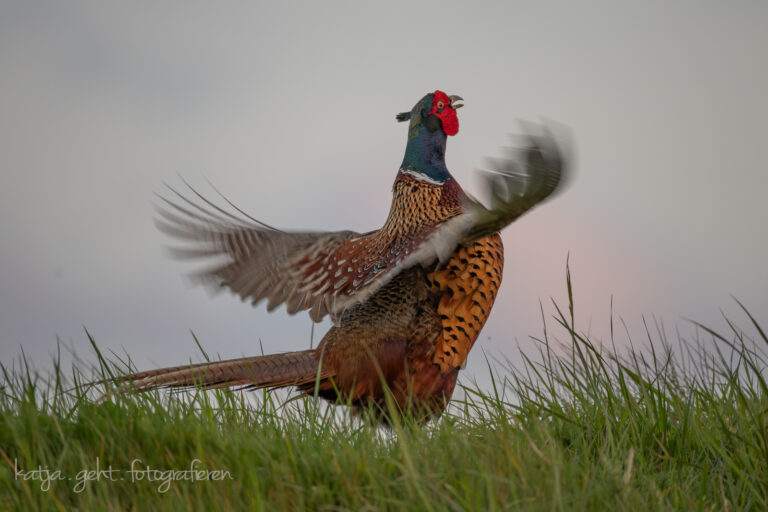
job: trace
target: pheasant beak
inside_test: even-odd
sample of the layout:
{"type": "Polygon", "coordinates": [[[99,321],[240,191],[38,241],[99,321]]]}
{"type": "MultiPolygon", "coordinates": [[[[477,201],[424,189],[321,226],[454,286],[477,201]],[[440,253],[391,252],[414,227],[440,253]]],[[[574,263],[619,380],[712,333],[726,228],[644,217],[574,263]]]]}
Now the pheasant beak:
{"type": "Polygon", "coordinates": [[[463,98],[457,95],[453,95],[448,97],[451,102],[451,107],[455,110],[456,110],[464,106],[464,104],[456,104],[457,101],[464,101],[463,98]]]}

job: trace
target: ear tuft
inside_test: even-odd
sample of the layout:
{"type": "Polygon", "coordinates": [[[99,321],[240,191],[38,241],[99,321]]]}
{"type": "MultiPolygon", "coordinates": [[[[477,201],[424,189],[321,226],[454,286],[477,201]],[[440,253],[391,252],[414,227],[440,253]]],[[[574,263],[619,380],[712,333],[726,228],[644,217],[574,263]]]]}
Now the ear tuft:
{"type": "Polygon", "coordinates": [[[397,114],[396,118],[398,122],[402,122],[410,120],[411,116],[411,112],[404,112],[397,114]]]}

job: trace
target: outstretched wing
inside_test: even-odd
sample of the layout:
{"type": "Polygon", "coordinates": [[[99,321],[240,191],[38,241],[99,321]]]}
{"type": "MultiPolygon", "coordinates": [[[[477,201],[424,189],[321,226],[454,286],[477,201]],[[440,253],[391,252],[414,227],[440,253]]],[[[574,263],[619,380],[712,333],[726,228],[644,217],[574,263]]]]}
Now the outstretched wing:
{"type": "Polygon", "coordinates": [[[467,198],[463,204],[463,212],[437,225],[427,226],[392,245],[385,234],[376,231],[361,234],[350,231],[324,232],[283,232],[255,220],[227,201],[235,213],[216,205],[190,187],[194,200],[172,189],[175,200],[163,198],[156,223],[161,230],[188,245],[171,251],[178,257],[200,259],[219,259],[216,264],[195,274],[200,281],[217,287],[226,286],[243,299],[255,304],[266,299],[268,311],[284,303],[290,314],[309,309],[312,320],[319,321],[327,314],[336,322],[345,309],[368,298],[405,269],[418,265],[429,267],[437,261],[446,262],[457,248],[499,230],[561,188],[566,169],[565,161],[553,137],[547,131],[543,135],[527,137],[527,147],[510,157],[496,162],[496,168],[485,178],[491,194],[491,205],[487,208],[477,201],[467,198]]]}
{"type": "Polygon", "coordinates": [[[338,282],[342,277],[333,261],[342,245],[357,235],[351,231],[323,232],[283,232],[255,220],[233,206],[238,214],[232,213],[210,201],[189,187],[200,201],[195,201],[170,188],[176,199],[160,198],[163,204],[158,210],[157,226],[161,230],[187,245],[170,249],[173,255],[182,258],[218,260],[211,266],[194,274],[194,278],[215,288],[225,286],[244,299],[256,304],[266,299],[268,311],[285,302],[289,313],[310,309],[312,318],[318,321],[334,309],[328,289],[333,290],[333,277],[338,282]]]}

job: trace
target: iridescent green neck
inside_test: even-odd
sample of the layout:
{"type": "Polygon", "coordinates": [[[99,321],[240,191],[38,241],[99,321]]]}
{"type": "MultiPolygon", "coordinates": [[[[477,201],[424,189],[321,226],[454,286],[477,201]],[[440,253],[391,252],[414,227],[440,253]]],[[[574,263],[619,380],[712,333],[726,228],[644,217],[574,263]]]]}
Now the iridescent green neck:
{"type": "Polygon", "coordinates": [[[400,169],[418,177],[422,175],[426,180],[440,184],[452,177],[445,164],[446,136],[439,125],[430,130],[429,123],[420,123],[415,130],[409,130],[409,137],[403,161],[400,169]]]}

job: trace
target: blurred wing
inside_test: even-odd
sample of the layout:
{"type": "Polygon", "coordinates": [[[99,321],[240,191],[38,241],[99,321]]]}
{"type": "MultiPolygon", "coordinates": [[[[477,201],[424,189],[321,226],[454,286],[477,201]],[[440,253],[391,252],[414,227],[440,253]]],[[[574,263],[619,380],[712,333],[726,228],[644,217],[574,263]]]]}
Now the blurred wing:
{"type": "Polygon", "coordinates": [[[542,135],[525,135],[525,148],[512,151],[509,157],[492,161],[493,169],[485,175],[485,182],[490,194],[490,207],[486,207],[478,201],[467,196],[462,204],[463,213],[447,220],[429,234],[416,250],[400,263],[399,270],[418,264],[426,266],[437,260],[444,264],[458,247],[466,246],[483,237],[499,231],[538,204],[550,197],[557,191],[563,191],[567,179],[568,163],[551,132],[541,128],[542,135]]]}
{"type": "Polygon", "coordinates": [[[460,243],[463,245],[500,230],[538,204],[551,197],[554,192],[563,190],[567,177],[566,159],[559,148],[554,137],[546,130],[543,135],[526,135],[527,143],[524,149],[516,151],[508,158],[491,161],[493,168],[485,178],[490,197],[490,207],[486,208],[481,202],[470,199],[464,206],[466,213],[472,220],[471,226],[462,236],[460,243]]]}

